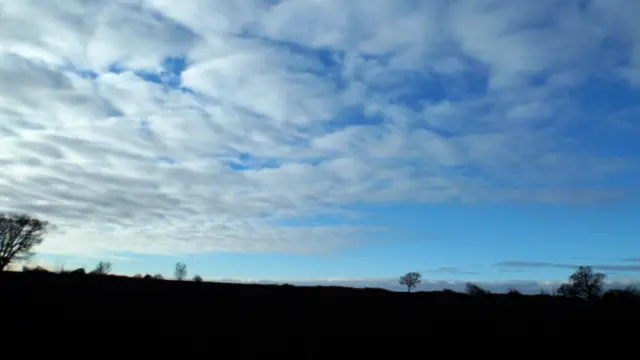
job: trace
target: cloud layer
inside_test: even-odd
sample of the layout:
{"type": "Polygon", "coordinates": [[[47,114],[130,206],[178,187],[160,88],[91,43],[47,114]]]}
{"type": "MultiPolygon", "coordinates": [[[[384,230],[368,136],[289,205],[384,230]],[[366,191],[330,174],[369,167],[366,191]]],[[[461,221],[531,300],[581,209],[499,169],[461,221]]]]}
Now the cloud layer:
{"type": "Polygon", "coordinates": [[[598,131],[600,138],[638,130],[628,113],[585,114],[573,92],[593,81],[612,81],[630,89],[640,87],[640,27],[631,14],[640,13],[640,4],[622,0],[562,1],[511,0],[483,2],[473,0],[387,1],[241,1],[209,0],[83,1],[7,0],[0,7],[0,203],[5,210],[31,212],[55,222],[59,229],[39,250],[48,253],[92,254],[114,252],[173,254],[213,251],[245,251],[322,252],[363,243],[372,229],[347,220],[328,226],[290,226],[291,219],[321,215],[353,215],[350,205],[385,202],[454,202],[519,201],[555,203],[601,202],[616,199],[636,189],[602,187],[603,181],[636,171],[636,161],[627,155],[587,151],[592,138],[575,136],[575,130],[598,131]]]}
{"type": "MultiPolygon", "coordinates": [[[[578,268],[579,265],[575,264],[563,263],[539,262],[525,261],[502,261],[493,265],[503,269],[520,269],[543,268],[553,268],[574,270],[578,268]]],[[[640,272],[640,264],[629,264],[632,262],[637,262],[637,260],[631,260],[626,263],[612,264],[601,264],[591,266],[597,271],[602,271],[609,272],[607,271],[620,272],[640,272]]]]}

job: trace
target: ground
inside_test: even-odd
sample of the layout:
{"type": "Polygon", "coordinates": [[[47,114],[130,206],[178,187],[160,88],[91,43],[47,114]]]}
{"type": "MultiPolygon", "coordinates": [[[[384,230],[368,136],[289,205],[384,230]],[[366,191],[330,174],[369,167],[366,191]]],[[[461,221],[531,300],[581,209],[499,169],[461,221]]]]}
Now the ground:
{"type": "Polygon", "coordinates": [[[384,344],[424,340],[426,335],[476,339],[490,335],[494,340],[506,337],[563,338],[579,332],[625,335],[630,323],[639,323],[638,299],[607,298],[592,302],[545,295],[532,296],[499,294],[476,296],[452,292],[430,292],[400,293],[377,289],[361,289],[330,287],[298,287],[287,285],[253,285],[142,279],[101,275],[0,272],[0,308],[4,309],[5,329],[9,328],[16,341],[27,342],[35,346],[57,346],[68,343],[102,346],[108,342],[115,348],[146,344],[188,346],[193,349],[230,345],[224,338],[240,339],[247,345],[238,347],[237,351],[264,351],[290,347],[316,349],[320,343],[338,346],[340,339],[360,338],[367,344],[379,344],[374,339],[386,339],[384,344]]]}

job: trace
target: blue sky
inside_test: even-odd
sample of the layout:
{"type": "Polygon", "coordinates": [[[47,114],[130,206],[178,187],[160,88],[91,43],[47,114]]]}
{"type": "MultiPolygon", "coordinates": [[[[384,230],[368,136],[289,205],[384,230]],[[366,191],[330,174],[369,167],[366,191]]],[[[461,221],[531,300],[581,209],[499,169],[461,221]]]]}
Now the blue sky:
{"type": "Polygon", "coordinates": [[[322,284],[330,280],[394,288],[394,278],[408,271],[419,271],[436,286],[473,281],[489,284],[564,280],[574,266],[587,263],[609,274],[612,281],[634,281],[640,269],[637,220],[640,171],[640,29],[632,15],[639,5],[627,0],[547,1],[337,1],[184,1],[149,0],[135,6],[123,1],[56,5],[46,2],[9,1],[0,26],[0,97],[0,140],[4,148],[0,162],[8,175],[0,181],[1,210],[27,212],[47,219],[58,226],[40,247],[36,261],[50,266],[89,267],[101,260],[111,260],[117,273],[171,273],[175,261],[187,262],[190,273],[213,279],[293,281],[322,284]],[[19,27],[33,29],[29,34],[15,32],[19,27]]]}

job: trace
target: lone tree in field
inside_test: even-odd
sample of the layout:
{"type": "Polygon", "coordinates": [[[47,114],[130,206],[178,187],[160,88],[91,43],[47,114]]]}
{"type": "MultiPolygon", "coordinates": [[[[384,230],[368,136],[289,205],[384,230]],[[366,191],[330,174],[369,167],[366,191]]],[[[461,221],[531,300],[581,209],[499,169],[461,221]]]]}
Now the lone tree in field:
{"type": "Polygon", "coordinates": [[[416,272],[410,272],[405,275],[400,277],[399,284],[407,286],[408,292],[411,292],[411,289],[416,287],[417,285],[421,283],[421,274],[416,272]]]}
{"type": "Polygon", "coordinates": [[[95,274],[106,275],[112,272],[112,266],[110,262],[106,261],[100,261],[91,273],[95,274]]]}
{"type": "Polygon", "coordinates": [[[181,281],[185,279],[187,275],[187,271],[186,264],[178,262],[175,267],[174,275],[175,279],[181,281]]]}
{"type": "Polygon", "coordinates": [[[558,295],[572,297],[577,297],[585,299],[591,299],[600,296],[603,291],[604,280],[607,276],[602,273],[594,273],[591,266],[580,266],[576,272],[569,277],[569,282],[561,285],[557,291],[558,295]]]}
{"type": "Polygon", "coordinates": [[[33,254],[32,250],[34,246],[41,244],[43,240],[43,235],[46,233],[49,223],[24,214],[0,214],[0,271],[4,271],[11,262],[25,260],[29,259],[33,254]]]}

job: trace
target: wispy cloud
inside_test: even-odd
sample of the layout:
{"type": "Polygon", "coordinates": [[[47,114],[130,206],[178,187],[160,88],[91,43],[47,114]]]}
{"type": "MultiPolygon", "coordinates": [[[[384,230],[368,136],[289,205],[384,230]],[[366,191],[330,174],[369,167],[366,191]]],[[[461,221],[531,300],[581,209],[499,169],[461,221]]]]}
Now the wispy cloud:
{"type": "Polygon", "coordinates": [[[481,271],[470,269],[451,266],[443,266],[445,267],[441,267],[430,270],[424,271],[428,273],[439,274],[444,274],[467,275],[476,275],[481,273],[481,271]]]}
{"type": "MultiPolygon", "coordinates": [[[[494,264],[494,266],[501,268],[542,268],[576,269],[582,265],[563,263],[543,262],[521,261],[503,261],[494,264]]],[[[628,272],[640,272],[640,265],[614,264],[595,264],[591,265],[594,270],[628,272]]]]}
{"type": "Polygon", "coordinates": [[[363,243],[370,228],[348,219],[331,226],[284,226],[287,220],[321,214],[345,215],[350,204],[389,202],[481,202],[514,201],[557,203],[592,203],[619,199],[638,189],[602,186],[601,180],[637,170],[635,156],[587,152],[588,139],[566,136],[573,128],[609,128],[608,123],[583,114],[571,91],[595,77],[622,81],[629,86],[640,86],[640,28],[633,14],[640,13],[640,4],[623,0],[565,1],[506,0],[493,2],[429,0],[277,1],[241,0],[141,1],[42,1],[4,0],[0,17],[0,167],[0,202],[4,210],[28,211],[54,221],[60,229],[39,250],[48,253],[99,254],[107,252],[132,252],[157,254],[229,251],[323,252],[363,243]]]}

